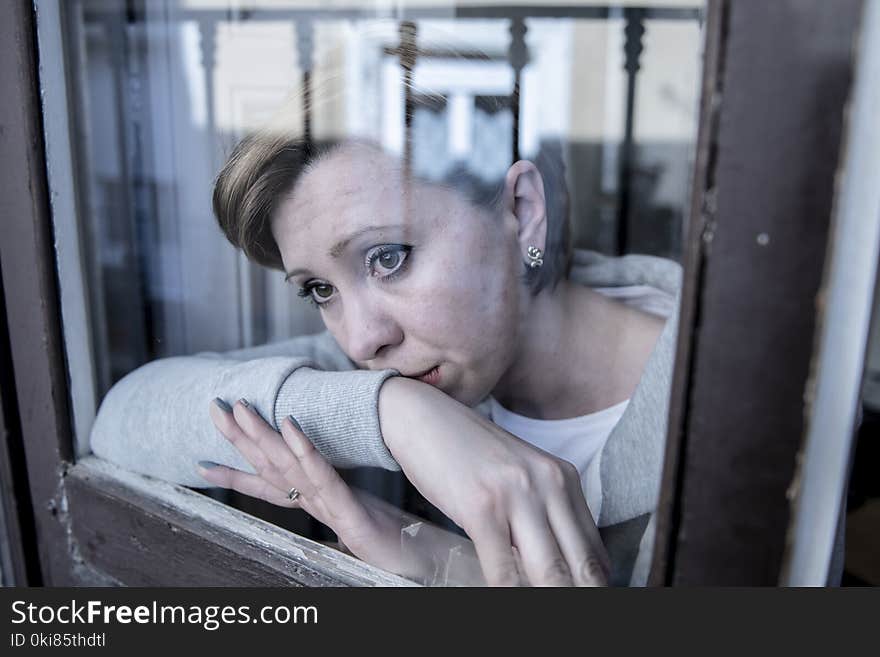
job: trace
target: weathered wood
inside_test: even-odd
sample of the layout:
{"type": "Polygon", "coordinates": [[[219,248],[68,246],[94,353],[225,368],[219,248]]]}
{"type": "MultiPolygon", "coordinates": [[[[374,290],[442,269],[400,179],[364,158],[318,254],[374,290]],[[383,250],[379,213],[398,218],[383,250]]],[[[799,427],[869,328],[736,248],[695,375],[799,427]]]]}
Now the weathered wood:
{"type": "Polygon", "coordinates": [[[27,479],[15,391],[15,387],[5,314],[5,306],[2,285],[0,285],[0,505],[0,565],[2,572],[0,583],[5,586],[37,586],[41,584],[40,568],[36,554],[36,538],[27,479]]]}
{"type": "Polygon", "coordinates": [[[778,584],[790,513],[789,493],[804,432],[804,398],[815,341],[816,305],[824,265],[845,106],[852,72],[852,48],[861,12],[861,1],[784,0],[768,3],[721,1],[714,10],[723,12],[714,96],[703,107],[702,123],[717,122],[717,136],[710,140],[703,181],[697,180],[694,217],[685,277],[690,280],[680,338],[689,343],[690,353],[679,354],[670,430],[672,455],[665,482],[678,481],[672,499],[664,498],[666,551],[662,558],[663,582],[671,584],[778,584]]]}
{"type": "Polygon", "coordinates": [[[724,17],[725,5],[722,0],[709,0],[707,7],[704,51],[700,100],[700,118],[693,174],[689,222],[682,263],[684,272],[678,320],[679,326],[675,361],[671,385],[669,418],[665,449],[664,465],[657,511],[655,542],[649,584],[656,586],[665,584],[670,550],[677,535],[680,510],[677,505],[680,498],[678,483],[681,477],[683,434],[692,361],[692,340],[697,320],[697,300],[700,289],[702,258],[701,246],[703,233],[714,212],[713,200],[711,192],[717,151],[718,111],[720,99],[722,52],[725,47],[724,17]]]}
{"type": "Polygon", "coordinates": [[[0,241],[0,258],[19,417],[35,520],[43,582],[52,585],[71,584],[72,561],[68,551],[66,529],[58,519],[59,475],[65,461],[71,460],[72,449],[67,400],[67,379],[64,366],[52,245],[52,234],[48,200],[37,70],[33,5],[25,0],[0,3],[0,88],[4,89],[0,103],[0,161],[6,163],[0,181],[0,216],[3,222],[3,237],[0,241]]]}
{"type": "Polygon", "coordinates": [[[94,457],[87,457],[71,469],[65,479],[67,506],[74,511],[70,520],[72,539],[78,558],[88,565],[128,586],[413,586],[412,582],[368,565],[336,550],[296,535],[187,489],[123,470],[94,457]]]}

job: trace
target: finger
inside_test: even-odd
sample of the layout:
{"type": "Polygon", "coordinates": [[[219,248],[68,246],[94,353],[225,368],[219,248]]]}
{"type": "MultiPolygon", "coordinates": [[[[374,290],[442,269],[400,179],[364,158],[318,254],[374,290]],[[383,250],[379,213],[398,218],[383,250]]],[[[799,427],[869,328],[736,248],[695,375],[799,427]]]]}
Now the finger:
{"type": "Polygon", "coordinates": [[[530,501],[525,501],[514,513],[511,523],[512,539],[519,551],[525,573],[533,586],[573,586],[573,580],[569,566],[558,544],[543,507],[530,501]]]}
{"type": "Polygon", "coordinates": [[[607,586],[610,578],[611,564],[602,540],[578,482],[577,490],[571,489],[567,495],[555,496],[548,504],[548,517],[550,525],[571,572],[575,585],[580,586],[607,586]]]}
{"type": "Polygon", "coordinates": [[[301,430],[296,420],[289,416],[282,423],[281,430],[282,438],[293,453],[308,483],[304,483],[303,494],[322,506],[327,515],[326,524],[330,525],[337,533],[344,532],[345,528],[359,522],[365,512],[365,508],[356,497],[351,489],[321,454],[315,448],[301,430]],[[337,525],[338,520],[344,520],[344,525],[337,525]]]}
{"type": "Polygon", "coordinates": [[[289,446],[279,433],[261,417],[244,398],[234,405],[232,415],[254,447],[261,452],[263,467],[259,473],[279,489],[288,490],[292,487],[296,487],[303,493],[308,486],[308,477],[303,473],[299,462],[289,446]]]}
{"type": "Polygon", "coordinates": [[[261,451],[239,424],[234,414],[220,407],[216,401],[211,403],[209,412],[212,420],[216,427],[226,439],[230,441],[242,455],[255,469],[259,474],[265,471],[270,467],[270,462],[266,455],[261,451]]]}
{"type": "Polygon", "coordinates": [[[279,490],[260,477],[218,464],[214,464],[209,469],[201,465],[197,466],[199,474],[205,479],[216,486],[231,489],[251,497],[259,498],[276,505],[291,508],[301,508],[300,501],[292,501],[288,498],[286,493],[279,490]]]}
{"type": "Polygon", "coordinates": [[[233,406],[233,416],[248,437],[263,453],[271,464],[280,470],[286,469],[293,460],[290,450],[285,444],[278,431],[263,418],[244,398],[233,406]]]}
{"type": "Polygon", "coordinates": [[[480,518],[473,526],[466,530],[474,544],[486,582],[490,586],[503,586],[507,587],[518,586],[522,583],[516,563],[508,524],[491,516],[480,518]]]}

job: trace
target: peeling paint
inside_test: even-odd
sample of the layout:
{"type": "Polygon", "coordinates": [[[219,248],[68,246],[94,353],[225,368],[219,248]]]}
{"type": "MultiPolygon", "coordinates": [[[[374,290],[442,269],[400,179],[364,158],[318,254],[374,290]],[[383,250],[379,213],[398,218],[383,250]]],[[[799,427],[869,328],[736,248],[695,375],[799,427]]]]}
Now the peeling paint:
{"type": "MultiPolygon", "coordinates": [[[[95,457],[91,456],[80,460],[70,473],[80,482],[99,490],[104,490],[117,499],[129,499],[135,513],[142,497],[144,505],[157,506],[163,511],[193,521],[192,530],[207,540],[229,543],[230,539],[254,548],[257,560],[272,554],[288,573],[302,572],[298,579],[334,586],[349,584],[390,586],[412,586],[413,582],[371,566],[337,550],[295,534],[183,487],[124,470],[95,457]]],[[[176,528],[172,522],[167,522],[173,533],[188,532],[187,522],[181,522],[176,528]]],[[[150,545],[141,545],[142,549],[148,550],[150,545]]],[[[156,517],[155,509],[150,515],[156,517]]]]}

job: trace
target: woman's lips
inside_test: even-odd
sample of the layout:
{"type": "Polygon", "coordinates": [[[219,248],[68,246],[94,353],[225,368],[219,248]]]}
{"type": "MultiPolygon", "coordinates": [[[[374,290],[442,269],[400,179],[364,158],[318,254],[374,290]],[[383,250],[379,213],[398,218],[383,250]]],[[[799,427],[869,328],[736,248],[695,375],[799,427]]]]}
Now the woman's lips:
{"type": "Polygon", "coordinates": [[[422,374],[416,377],[419,380],[425,383],[435,386],[439,384],[440,380],[440,369],[439,365],[422,374]]]}

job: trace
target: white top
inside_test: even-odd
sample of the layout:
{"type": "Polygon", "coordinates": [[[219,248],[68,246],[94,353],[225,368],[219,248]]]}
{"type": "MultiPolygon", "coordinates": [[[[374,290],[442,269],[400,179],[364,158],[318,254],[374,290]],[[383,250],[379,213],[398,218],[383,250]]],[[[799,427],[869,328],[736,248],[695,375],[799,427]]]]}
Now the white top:
{"type": "MultiPolygon", "coordinates": [[[[602,448],[628,406],[629,400],[587,415],[557,420],[539,420],[514,413],[503,407],[494,398],[490,397],[490,417],[493,422],[510,433],[543,450],[575,465],[580,474],[584,495],[594,519],[599,519],[602,504],[601,483],[599,476],[602,448]]],[[[593,288],[597,292],[626,304],[663,317],[668,311],[669,295],[651,286],[638,285],[607,288],[593,288]]]]}
{"type": "Polygon", "coordinates": [[[541,420],[527,417],[511,412],[500,405],[494,398],[490,398],[491,419],[496,424],[510,433],[541,449],[573,464],[579,470],[584,494],[594,519],[599,517],[602,501],[599,474],[599,458],[594,458],[599,454],[607,439],[627,408],[629,400],[591,414],[559,420],[541,420]]]}

